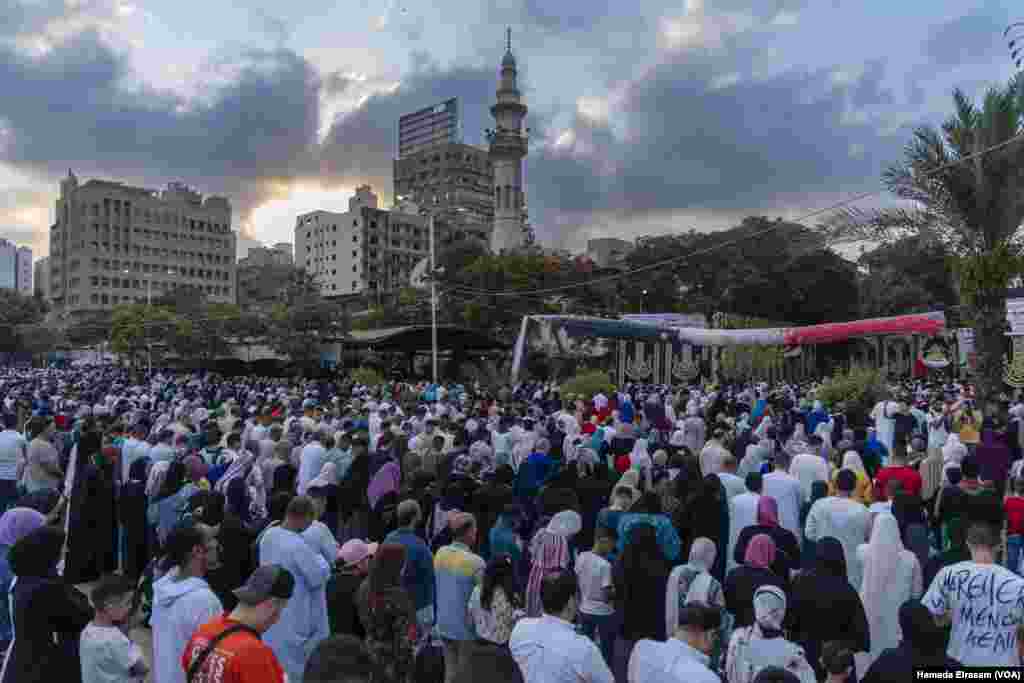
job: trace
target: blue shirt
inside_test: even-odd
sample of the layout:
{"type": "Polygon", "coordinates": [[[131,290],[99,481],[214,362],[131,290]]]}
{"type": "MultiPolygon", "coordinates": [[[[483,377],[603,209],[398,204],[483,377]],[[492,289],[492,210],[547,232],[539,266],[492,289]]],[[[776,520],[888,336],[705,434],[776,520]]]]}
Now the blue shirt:
{"type": "Polygon", "coordinates": [[[406,529],[398,529],[390,533],[383,542],[399,544],[406,548],[406,568],[403,572],[403,585],[413,599],[415,608],[419,610],[434,604],[434,592],[435,582],[434,561],[429,548],[423,540],[414,533],[406,529]]]}
{"type": "Polygon", "coordinates": [[[473,590],[481,580],[485,566],[483,559],[474,553],[464,544],[456,542],[440,549],[434,559],[434,566],[437,584],[437,626],[441,637],[449,640],[464,641],[476,639],[475,626],[469,615],[467,607],[473,590]]]}

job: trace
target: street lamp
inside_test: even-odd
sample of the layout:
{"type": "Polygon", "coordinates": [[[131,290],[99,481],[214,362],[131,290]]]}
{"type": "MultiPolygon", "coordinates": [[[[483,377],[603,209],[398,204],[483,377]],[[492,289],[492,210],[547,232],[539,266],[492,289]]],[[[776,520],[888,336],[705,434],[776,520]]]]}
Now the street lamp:
{"type": "MultiPolygon", "coordinates": [[[[446,209],[459,213],[464,213],[468,210],[464,207],[443,207],[437,205],[437,197],[434,196],[434,207],[420,207],[420,214],[428,217],[430,278],[431,296],[431,337],[432,359],[432,380],[435,386],[438,382],[438,349],[437,326],[437,313],[438,305],[436,280],[439,273],[436,262],[436,215],[446,209]]],[[[397,200],[402,201],[407,200],[407,196],[397,196],[397,200]]]]}

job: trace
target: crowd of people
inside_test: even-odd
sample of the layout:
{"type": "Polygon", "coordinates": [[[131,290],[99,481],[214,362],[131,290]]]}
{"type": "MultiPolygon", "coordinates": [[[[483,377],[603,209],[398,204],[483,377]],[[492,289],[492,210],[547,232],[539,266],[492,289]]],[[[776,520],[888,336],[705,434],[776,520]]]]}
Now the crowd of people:
{"type": "Polygon", "coordinates": [[[909,680],[915,667],[1020,666],[1024,652],[1024,471],[1024,401],[978,408],[970,385],[921,382],[896,384],[866,419],[817,398],[817,385],[628,386],[590,396],[562,395],[555,383],[525,383],[489,391],[475,385],[393,382],[369,388],[346,381],[307,381],[163,372],[141,379],[113,366],[69,369],[9,369],[0,373],[0,644],[5,650],[0,683],[152,681],[156,683],[403,683],[407,682],[798,683],[909,680]],[[151,629],[151,658],[130,637],[140,628],[151,629]]]}

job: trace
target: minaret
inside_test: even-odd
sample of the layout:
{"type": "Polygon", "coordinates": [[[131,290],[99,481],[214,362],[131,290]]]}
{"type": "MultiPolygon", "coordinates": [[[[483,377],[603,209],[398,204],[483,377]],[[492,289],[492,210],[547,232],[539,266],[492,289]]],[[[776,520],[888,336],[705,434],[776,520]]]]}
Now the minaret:
{"type": "Polygon", "coordinates": [[[506,52],[501,63],[500,79],[496,94],[497,102],[490,108],[495,121],[495,129],[487,132],[490,144],[489,153],[494,173],[494,224],[491,240],[492,251],[496,253],[520,247],[524,242],[524,221],[525,201],[523,191],[523,159],[527,153],[527,138],[523,130],[523,122],[527,113],[527,107],[521,101],[516,79],[517,75],[516,61],[511,50],[511,28],[507,32],[506,52]]]}

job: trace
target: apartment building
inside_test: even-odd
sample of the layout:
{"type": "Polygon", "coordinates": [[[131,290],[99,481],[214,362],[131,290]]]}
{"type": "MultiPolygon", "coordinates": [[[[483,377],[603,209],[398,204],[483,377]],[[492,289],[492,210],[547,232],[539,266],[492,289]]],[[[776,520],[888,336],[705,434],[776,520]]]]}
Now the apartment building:
{"type": "Polygon", "coordinates": [[[59,310],[72,313],[110,309],[122,303],[147,302],[183,285],[201,289],[211,302],[233,303],[235,299],[236,235],[231,229],[232,209],[225,197],[204,196],[182,183],[169,183],[164,191],[129,186],[121,182],[93,179],[81,184],[71,170],[60,186],[60,197],[56,202],[56,221],[50,232],[50,289],[53,302],[59,310]]]}
{"type": "Polygon", "coordinates": [[[337,213],[317,210],[298,216],[295,229],[295,264],[317,277],[323,296],[351,296],[393,291],[409,284],[412,268],[429,254],[428,220],[421,215],[380,209],[377,196],[368,185],[358,187],[355,196],[349,200],[349,212],[337,213]]]}

